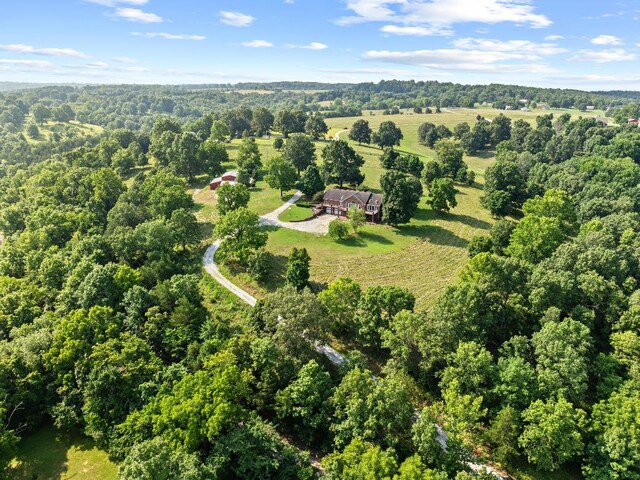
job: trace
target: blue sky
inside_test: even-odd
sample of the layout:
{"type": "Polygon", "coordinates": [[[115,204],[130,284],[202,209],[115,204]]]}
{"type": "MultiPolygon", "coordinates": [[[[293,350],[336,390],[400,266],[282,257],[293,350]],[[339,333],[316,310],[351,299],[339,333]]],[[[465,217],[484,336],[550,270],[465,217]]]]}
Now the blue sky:
{"type": "Polygon", "coordinates": [[[465,83],[507,83],[587,89],[640,89],[640,1],[585,0],[159,0],[2,0],[0,7],[0,80],[15,81],[114,83],[221,83],[246,81],[305,80],[336,82],[376,81],[384,79],[438,80],[465,83]]]}

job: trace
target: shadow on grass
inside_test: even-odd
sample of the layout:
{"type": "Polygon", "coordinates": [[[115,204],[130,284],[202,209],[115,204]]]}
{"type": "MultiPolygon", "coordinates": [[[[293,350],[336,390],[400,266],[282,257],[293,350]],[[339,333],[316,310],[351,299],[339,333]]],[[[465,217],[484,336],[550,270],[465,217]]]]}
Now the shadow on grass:
{"type": "Polygon", "coordinates": [[[26,436],[19,444],[19,452],[7,471],[7,478],[13,480],[40,480],[61,479],[68,471],[68,452],[71,448],[82,451],[92,450],[95,446],[91,440],[77,432],[69,434],[60,434],[51,426],[45,426],[26,436]]]}
{"type": "MultiPolygon", "coordinates": [[[[435,244],[452,246],[465,248],[468,243],[467,240],[459,236],[448,230],[436,225],[428,224],[420,225],[404,225],[396,227],[396,230],[399,235],[420,238],[435,244]]],[[[436,219],[445,219],[448,217],[452,217],[451,219],[455,220],[455,215],[449,214],[438,214],[431,210],[425,209],[418,209],[414,218],[427,222],[436,219]]]]}
{"type": "Polygon", "coordinates": [[[468,215],[450,214],[446,214],[444,218],[450,217],[454,221],[458,221],[464,224],[474,228],[482,229],[487,230],[491,228],[491,224],[488,222],[468,215]]]}

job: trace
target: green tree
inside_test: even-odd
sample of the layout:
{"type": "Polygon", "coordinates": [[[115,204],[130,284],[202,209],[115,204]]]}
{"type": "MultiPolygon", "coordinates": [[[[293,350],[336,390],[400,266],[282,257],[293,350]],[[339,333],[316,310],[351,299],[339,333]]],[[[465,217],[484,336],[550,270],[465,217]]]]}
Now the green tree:
{"type": "Polygon", "coordinates": [[[211,139],[201,142],[197,155],[198,155],[202,173],[206,173],[211,176],[214,177],[224,172],[223,164],[229,162],[229,156],[225,146],[211,139]]]}
{"type": "Polygon", "coordinates": [[[267,296],[265,300],[262,314],[266,332],[271,333],[271,338],[281,351],[299,364],[304,363],[311,358],[314,344],[325,341],[328,328],[328,321],[323,311],[322,305],[314,294],[307,287],[301,291],[290,285],[285,286],[267,296]]]}
{"type": "Polygon", "coordinates": [[[389,147],[400,145],[400,141],[404,138],[401,130],[397,127],[395,123],[391,121],[386,121],[381,123],[377,132],[375,142],[380,148],[389,147]]]}
{"type": "Polygon", "coordinates": [[[183,251],[186,250],[187,245],[192,245],[198,242],[201,237],[200,231],[197,219],[193,213],[185,209],[177,209],[172,212],[169,224],[173,231],[175,240],[182,246],[183,251]]]}
{"type": "Polygon", "coordinates": [[[276,150],[280,151],[284,146],[284,142],[282,138],[276,138],[273,143],[273,148],[276,150]]]}
{"type": "Polygon", "coordinates": [[[212,141],[221,143],[226,141],[230,135],[229,127],[224,121],[220,120],[214,120],[212,124],[210,133],[210,137],[209,137],[212,141]]]}
{"type": "Polygon", "coordinates": [[[380,181],[384,196],[383,211],[383,220],[393,225],[397,225],[403,223],[408,223],[413,216],[417,208],[418,204],[423,192],[420,180],[412,175],[393,170],[389,170],[383,174],[380,181]]]}
{"type": "Polygon", "coordinates": [[[336,241],[340,241],[346,239],[349,235],[349,231],[348,227],[345,222],[338,219],[335,219],[329,223],[328,232],[329,236],[336,241]]]}
{"type": "Polygon", "coordinates": [[[217,255],[222,259],[235,259],[242,265],[246,266],[251,253],[265,246],[267,241],[267,233],[260,228],[258,216],[243,206],[225,214],[216,225],[214,229],[214,237],[223,240],[217,255]]]}
{"type": "Polygon", "coordinates": [[[262,166],[261,155],[257,143],[250,138],[243,139],[238,151],[237,161],[239,168],[239,174],[238,181],[246,185],[254,184],[258,177],[259,171],[262,166]]]}
{"type": "Polygon", "coordinates": [[[282,151],[282,157],[295,167],[298,174],[309,166],[315,164],[316,157],[315,150],[315,146],[312,140],[308,135],[302,134],[295,134],[290,136],[286,142],[282,151]]]}
{"type": "Polygon", "coordinates": [[[626,478],[640,478],[640,411],[640,393],[633,387],[629,386],[613,394],[607,399],[595,405],[591,417],[591,431],[594,436],[593,442],[588,446],[585,465],[583,471],[587,480],[610,480],[626,478]]]}
{"type": "Polygon", "coordinates": [[[317,113],[313,114],[310,114],[305,123],[304,128],[305,133],[315,140],[323,137],[328,132],[328,128],[322,115],[317,113]]]}
{"type": "Polygon", "coordinates": [[[336,140],[327,144],[322,151],[323,163],[321,169],[326,184],[337,182],[341,188],[345,182],[354,185],[358,185],[364,181],[364,176],[359,169],[364,163],[364,159],[351,148],[346,141],[336,140]]]}
{"type": "Polygon", "coordinates": [[[326,289],[321,291],[318,295],[318,299],[322,302],[329,318],[331,322],[331,328],[334,332],[344,334],[355,331],[354,320],[361,294],[361,288],[356,282],[349,278],[340,278],[328,284],[326,289]]]}
{"type": "Polygon", "coordinates": [[[427,204],[434,210],[438,212],[448,211],[452,208],[456,208],[457,204],[456,195],[457,191],[454,186],[452,179],[448,178],[436,178],[430,183],[428,191],[427,204]]]}
{"type": "Polygon", "coordinates": [[[325,189],[325,185],[317,165],[309,165],[303,173],[299,183],[298,188],[303,192],[306,197],[311,198],[315,194],[324,190],[325,189]]]}
{"type": "Polygon", "coordinates": [[[462,168],[467,168],[463,160],[463,152],[459,145],[454,140],[447,139],[437,141],[434,147],[436,151],[438,158],[442,165],[442,171],[443,175],[453,178],[456,176],[458,171],[462,168]]]}
{"type": "Polygon", "coordinates": [[[347,215],[351,226],[355,234],[357,234],[360,228],[365,224],[366,220],[366,216],[363,210],[357,207],[353,206],[349,210],[347,215]]]}
{"type": "Polygon", "coordinates": [[[519,414],[512,406],[506,406],[496,415],[486,433],[486,437],[492,448],[492,456],[498,463],[509,465],[517,459],[519,454],[518,450],[519,422],[519,414]]]}
{"type": "Polygon", "coordinates": [[[187,454],[181,449],[175,449],[163,437],[156,437],[134,445],[122,463],[119,467],[119,475],[122,480],[138,480],[143,479],[170,480],[179,478],[185,480],[199,480],[205,477],[203,468],[196,454],[187,454]]]}
{"type": "Polygon", "coordinates": [[[315,360],[311,360],[300,369],[295,380],[284,389],[278,392],[276,396],[276,411],[280,420],[293,427],[298,431],[308,444],[324,435],[330,422],[330,407],[329,400],[333,387],[331,377],[315,360]]]}
{"type": "Polygon", "coordinates": [[[220,215],[223,216],[230,212],[247,206],[250,198],[250,193],[247,187],[242,184],[233,184],[225,183],[216,189],[216,193],[218,201],[217,204],[217,208],[220,215]]]}
{"type": "Polygon", "coordinates": [[[511,119],[503,114],[501,113],[495,117],[491,123],[491,143],[495,145],[503,141],[509,140],[511,137],[511,119]]]}
{"type": "Polygon", "coordinates": [[[550,256],[565,239],[566,233],[562,228],[562,226],[557,218],[543,217],[535,215],[526,215],[516,226],[511,236],[509,245],[505,250],[506,253],[514,257],[533,263],[537,263],[550,256]]]}
{"type": "Polygon", "coordinates": [[[346,447],[343,452],[339,453],[335,452],[327,456],[323,461],[323,465],[325,469],[328,480],[391,480],[397,469],[397,464],[393,450],[388,450],[384,451],[380,447],[359,438],[354,438],[346,447]]]}
{"type": "MultiPolygon", "coordinates": [[[[297,178],[296,168],[287,160],[281,156],[277,156],[268,161],[265,179],[266,183],[272,188],[279,189],[281,198],[284,190],[289,190],[295,186],[297,178]]],[[[291,141],[294,137],[293,137],[288,141],[291,141]]]]}
{"type": "Polygon", "coordinates": [[[47,119],[49,119],[51,115],[50,109],[39,103],[35,103],[31,108],[31,114],[33,118],[36,123],[41,125],[45,123],[47,119]]]}
{"type": "Polygon", "coordinates": [[[203,170],[198,153],[199,152],[200,142],[196,135],[192,132],[185,132],[176,136],[169,151],[169,167],[178,175],[186,176],[190,183],[196,174],[201,173],[203,170]]]}
{"type": "Polygon", "coordinates": [[[115,426],[125,420],[128,414],[143,405],[139,385],[151,380],[161,368],[161,362],[151,350],[147,342],[133,335],[126,333],[119,337],[95,346],[90,357],[91,370],[83,387],[84,400],[83,414],[86,425],[85,431],[103,448],[109,445],[115,426]]]}
{"type": "Polygon", "coordinates": [[[285,278],[285,284],[290,285],[297,289],[299,291],[308,286],[310,273],[310,258],[306,249],[294,247],[288,257],[285,278]]]}
{"type": "Polygon", "coordinates": [[[518,440],[519,444],[530,462],[534,464],[540,469],[546,471],[556,470],[564,463],[576,457],[582,453],[584,446],[581,433],[585,427],[586,419],[584,411],[575,408],[561,396],[558,400],[551,399],[546,402],[537,400],[521,414],[524,425],[523,431],[518,440]]]}
{"type": "Polygon", "coordinates": [[[36,139],[40,137],[40,132],[36,123],[32,122],[30,122],[27,126],[26,133],[29,138],[36,139]]]}
{"type": "Polygon", "coordinates": [[[262,136],[269,132],[273,124],[274,120],[274,116],[267,108],[259,106],[255,108],[252,113],[251,128],[254,133],[258,136],[262,136]]]}
{"type": "Polygon", "coordinates": [[[367,120],[359,119],[354,122],[349,132],[348,137],[350,140],[358,142],[359,145],[363,144],[371,144],[371,139],[372,131],[367,120]]]}
{"type": "Polygon", "coordinates": [[[522,210],[525,215],[536,215],[540,217],[546,217],[555,218],[559,221],[561,226],[568,234],[576,231],[577,221],[577,214],[571,198],[567,193],[561,190],[554,189],[550,189],[545,192],[543,197],[537,196],[524,202],[522,210]]]}
{"type": "Polygon", "coordinates": [[[532,340],[537,360],[537,365],[536,369],[541,391],[548,396],[561,395],[573,402],[581,402],[585,397],[587,391],[589,378],[588,361],[592,343],[589,328],[575,320],[568,318],[561,322],[549,321],[544,324],[540,330],[533,335],[532,340]]]}

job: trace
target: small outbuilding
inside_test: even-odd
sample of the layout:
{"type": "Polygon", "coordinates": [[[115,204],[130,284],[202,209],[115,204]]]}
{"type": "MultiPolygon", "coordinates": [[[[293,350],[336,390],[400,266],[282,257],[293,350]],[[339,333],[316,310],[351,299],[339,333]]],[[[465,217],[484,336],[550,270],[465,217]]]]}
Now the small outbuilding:
{"type": "Polygon", "coordinates": [[[210,190],[215,190],[221,185],[226,183],[233,184],[237,183],[238,171],[228,171],[222,175],[213,179],[210,183],[210,190]]]}

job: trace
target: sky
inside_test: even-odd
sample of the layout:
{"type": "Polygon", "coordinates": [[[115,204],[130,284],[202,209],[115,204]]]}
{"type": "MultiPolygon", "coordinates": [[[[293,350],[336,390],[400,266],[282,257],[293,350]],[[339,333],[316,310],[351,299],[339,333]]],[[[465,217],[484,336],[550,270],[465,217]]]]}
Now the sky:
{"type": "Polygon", "coordinates": [[[567,0],[0,0],[0,81],[67,83],[223,83],[280,81],[365,82],[386,79],[434,80],[472,84],[500,83],[593,90],[640,90],[640,0],[567,0]]]}

